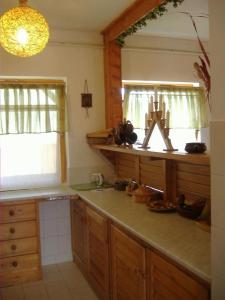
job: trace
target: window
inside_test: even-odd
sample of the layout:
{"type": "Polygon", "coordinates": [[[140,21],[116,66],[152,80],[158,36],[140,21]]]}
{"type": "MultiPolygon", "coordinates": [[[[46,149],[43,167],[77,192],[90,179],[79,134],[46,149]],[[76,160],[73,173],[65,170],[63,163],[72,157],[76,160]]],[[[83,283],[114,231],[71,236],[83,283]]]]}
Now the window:
{"type": "Polygon", "coordinates": [[[0,83],[0,189],[4,190],[55,185],[65,181],[66,166],[65,149],[65,90],[63,82],[51,83],[46,82],[38,83],[39,82],[32,83],[28,81],[23,83],[15,82],[0,83]]]}
{"type": "MultiPolygon", "coordinates": [[[[201,137],[200,133],[200,129],[207,126],[206,110],[203,92],[201,88],[192,87],[162,86],[155,88],[152,86],[135,86],[127,85],[124,89],[124,94],[123,113],[125,118],[133,123],[136,132],[138,136],[138,142],[142,143],[144,139],[146,126],[145,115],[148,113],[151,99],[162,99],[165,103],[166,108],[169,112],[169,116],[170,137],[173,147],[183,151],[186,143],[189,142],[200,141],[201,137]]],[[[164,149],[165,146],[157,126],[156,125],[150,140],[150,147],[158,149],[164,149]]]]}

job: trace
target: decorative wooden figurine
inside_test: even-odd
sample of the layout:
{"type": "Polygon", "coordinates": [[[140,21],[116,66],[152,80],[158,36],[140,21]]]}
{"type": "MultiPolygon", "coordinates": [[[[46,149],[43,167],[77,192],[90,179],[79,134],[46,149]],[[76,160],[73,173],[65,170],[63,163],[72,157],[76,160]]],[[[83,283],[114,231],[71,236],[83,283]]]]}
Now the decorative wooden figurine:
{"type": "Polygon", "coordinates": [[[171,143],[171,141],[169,137],[169,112],[168,110],[165,114],[165,104],[162,100],[162,97],[158,103],[157,98],[153,103],[153,97],[149,105],[149,111],[147,115],[146,113],[146,127],[147,131],[142,146],[142,148],[148,148],[148,144],[156,123],[158,127],[166,147],[165,151],[177,151],[177,149],[174,149],[171,143]]]}

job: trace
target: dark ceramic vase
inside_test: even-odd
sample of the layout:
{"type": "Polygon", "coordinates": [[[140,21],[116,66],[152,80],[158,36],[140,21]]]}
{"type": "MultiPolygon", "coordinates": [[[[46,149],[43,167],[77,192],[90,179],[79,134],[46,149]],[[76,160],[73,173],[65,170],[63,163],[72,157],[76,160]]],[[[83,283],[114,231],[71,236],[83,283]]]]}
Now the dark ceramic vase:
{"type": "Polygon", "coordinates": [[[205,143],[202,143],[195,142],[191,143],[186,143],[185,150],[186,152],[191,153],[204,153],[206,150],[207,149],[205,143]]]}

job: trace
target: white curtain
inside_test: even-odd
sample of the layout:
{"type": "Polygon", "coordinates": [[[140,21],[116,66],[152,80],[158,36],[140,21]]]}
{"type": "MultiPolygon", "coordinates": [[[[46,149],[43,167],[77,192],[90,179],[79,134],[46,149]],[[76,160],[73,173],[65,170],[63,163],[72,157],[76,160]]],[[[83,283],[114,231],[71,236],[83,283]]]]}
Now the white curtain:
{"type": "MultiPolygon", "coordinates": [[[[166,105],[166,110],[169,110],[170,114],[170,128],[178,129],[179,128],[186,129],[190,128],[194,129],[198,129],[208,127],[208,124],[206,110],[206,106],[204,96],[202,89],[198,88],[173,87],[171,88],[168,87],[166,88],[161,87],[157,89],[158,97],[162,94],[162,98],[166,105]]],[[[124,118],[131,121],[135,128],[145,128],[145,115],[148,111],[148,106],[151,96],[154,95],[154,87],[128,86],[125,89],[124,97],[123,110],[124,118]]]]}
{"type": "Polygon", "coordinates": [[[26,134],[4,135],[0,135],[0,190],[18,189],[31,187],[35,188],[60,184],[60,169],[59,146],[59,138],[57,133],[46,133],[42,134],[26,134]]]}
{"type": "Polygon", "coordinates": [[[50,84],[43,85],[35,84],[3,84],[0,84],[0,190],[4,190],[48,186],[60,184],[61,180],[60,159],[60,134],[65,134],[65,99],[64,84],[50,84]]]}

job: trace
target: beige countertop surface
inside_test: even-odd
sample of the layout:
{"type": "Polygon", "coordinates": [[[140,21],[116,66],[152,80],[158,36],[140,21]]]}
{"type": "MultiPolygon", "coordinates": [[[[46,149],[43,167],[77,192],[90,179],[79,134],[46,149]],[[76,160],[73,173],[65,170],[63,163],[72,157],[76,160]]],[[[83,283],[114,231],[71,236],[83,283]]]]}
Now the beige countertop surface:
{"type": "Polygon", "coordinates": [[[128,196],[123,192],[116,191],[112,189],[106,189],[102,191],[75,191],[68,187],[62,186],[61,187],[41,189],[25,190],[6,192],[0,192],[0,202],[29,199],[36,199],[40,198],[48,200],[58,200],[69,199],[68,195],[78,195],[83,198],[86,202],[93,206],[140,238],[151,246],[175,261],[185,268],[204,280],[210,283],[211,279],[210,260],[210,233],[204,231],[196,225],[194,221],[181,217],[177,213],[165,214],[152,212],[143,204],[135,203],[132,198],[128,196]]]}

